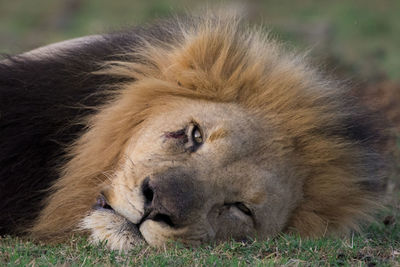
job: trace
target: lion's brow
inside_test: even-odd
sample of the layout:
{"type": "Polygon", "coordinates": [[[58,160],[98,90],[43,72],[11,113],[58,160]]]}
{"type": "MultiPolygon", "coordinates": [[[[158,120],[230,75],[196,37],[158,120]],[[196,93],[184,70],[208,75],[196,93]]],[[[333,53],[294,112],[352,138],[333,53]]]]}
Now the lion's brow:
{"type": "Polygon", "coordinates": [[[209,142],[212,142],[218,139],[226,137],[228,135],[228,131],[225,129],[219,128],[221,129],[218,129],[211,134],[208,139],[209,142]]]}
{"type": "Polygon", "coordinates": [[[184,129],[178,130],[179,131],[169,132],[168,132],[163,135],[167,138],[182,139],[187,138],[186,131],[185,127],[184,129]]]}

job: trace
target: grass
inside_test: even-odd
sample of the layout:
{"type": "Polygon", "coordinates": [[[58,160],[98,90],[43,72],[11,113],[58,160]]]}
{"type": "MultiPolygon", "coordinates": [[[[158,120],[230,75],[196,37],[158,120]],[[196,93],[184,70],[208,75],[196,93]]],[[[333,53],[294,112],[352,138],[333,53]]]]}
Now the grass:
{"type": "MultiPolygon", "coordinates": [[[[398,17],[400,9],[400,1],[396,0],[339,0],[335,1],[321,0],[306,0],[290,1],[268,0],[254,0],[240,2],[247,3],[250,14],[248,19],[257,22],[261,21],[282,39],[304,49],[312,48],[323,54],[332,54],[353,64],[357,64],[358,72],[368,76],[380,71],[386,74],[392,79],[400,79],[399,68],[400,70],[400,21],[398,17]]],[[[211,8],[216,1],[228,12],[237,5],[238,1],[224,0],[215,1],[177,0],[120,0],[116,1],[98,0],[62,0],[58,1],[46,0],[20,0],[18,1],[0,1],[0,16],[2,20],[0,27],[0,53],[19,53],[46,44],[84,35],[101,33],[116,29],[151,21],[155,18],[164,17],[174,14],[180,14],[188,10],[195,10],[207,4],[211,8]]]]}
{"type": "Polygon", "coordinates": [[[146,245],[141,245],[126,253],[120,253],[106,249],[105,244],[97,245],[90,245],[84,237],[73,237],[68,244],[50,245],[36,244],[24,239],[9,237],[0,238],[0,266],[41,266],[68,265],[75,266],[112,265],[169,266],[243,266],[247,265],[256,266],[270,266],[281,265],[294,266],[298,265],[341,266],[365,265],[370,266],[391,266],[400,265],[400,211],[392,209],[381,215],[382,220],[367,227],[363,233],[356,233],[344,239],[335,238],[305,239],[291,235],[282,235],[264,242],[252,241],[244,243],[232,241],[216,244],[197,247],[185,247],[178,243],[171,243],[161,248],[153,248],[146,245]]]}

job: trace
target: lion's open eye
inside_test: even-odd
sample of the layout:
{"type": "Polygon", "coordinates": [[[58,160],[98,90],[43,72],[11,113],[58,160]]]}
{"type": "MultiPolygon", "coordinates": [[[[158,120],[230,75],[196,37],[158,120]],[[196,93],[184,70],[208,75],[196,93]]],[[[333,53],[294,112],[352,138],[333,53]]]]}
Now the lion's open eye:
{"type": "Polygon", "coordinates": [[[192,129],[191,136],[193,143],[197,146],[202,144],[203,142],[203,136],[201,132],[199,127],[196,125],[194,125],[192,129]]]}

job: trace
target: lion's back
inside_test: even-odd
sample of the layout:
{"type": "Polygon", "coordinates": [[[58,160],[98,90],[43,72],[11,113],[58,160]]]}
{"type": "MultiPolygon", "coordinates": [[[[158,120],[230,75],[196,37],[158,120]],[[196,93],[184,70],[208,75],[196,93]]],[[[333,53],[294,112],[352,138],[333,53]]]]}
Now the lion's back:
{"type": "Polygon", "coordinates": [[[82,38],[80,43],[76,45],[74,40],[65,42],[60,47],[54,46],[45,47],[17,56],[4,57],[0,62],[0,197],[0,234],[19,232],[29,226],[38,214],[42,207],[42,201],[47,195],[47,190],[56,179],[60,178],[59,169],[66,161],[66,148],[81,135],[85,127],[81,120],[94,112],[96,108],[107,100],[107,91],[117,89],[111,85],[121,82],[121,78],[109,77],[92,73],[101,67],[99,63],[108,60],[121,60],[121,55],[127,48],[132,49],[137,42],[137,35],[146,34],[139,28],[133,31],[100,36],[82,38]]]}

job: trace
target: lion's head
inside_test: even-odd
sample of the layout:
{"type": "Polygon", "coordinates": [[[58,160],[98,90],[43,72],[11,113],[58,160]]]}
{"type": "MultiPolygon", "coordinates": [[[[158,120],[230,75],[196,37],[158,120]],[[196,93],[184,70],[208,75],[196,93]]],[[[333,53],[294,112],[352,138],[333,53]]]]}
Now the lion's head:
{"type": "MultiPolygon", "coordinates": [[[[184,242],[195,243],[213,240],[224,240],[232,237],[242,239],[251,236],[265,237],[274,235],[285,227],[288,217],[302,197],[301,182],[304,178],[302,174],[297,173],[294,160],[287,149],[291,144],[270,124],[264,123],[262,118],[232,103],[218,103],[170,96],[162,106],[162,112],[158,112],[142,124],[136,135],[132,137],[125,151],[121,166],[110,178],[110,183],[103,191],[99,200],[101,205],[84,220],[85,227],[93,231],[93,238],[102,239],[111,234],[120,233],[123,228],[126,235],[136,226],[147,243],[154,245],[164,244],[168,239],[177,239],[184,242]]],[[[119,238],[108,240],[113,247],[116,242],[126,242],[119,238]]]]}
{"type": "Polygon", "coordinates": [[[212,18],[187,21],[172,29],[170,23],[165,30],[170,35],[161,41],[153,36],[141,39],[139,48],[127,55],[127,61],[108,62],[102,73],[130,78],[104,107],[87,123],[91,126],[71,150],[71,159],[64,170],[64,175],[55,186],[56,192],[50,197],[47,207],[32,232],[46,235],[53,226],[53,235],[78,227],[90,232],[92,240],[106,240],[111,248],[126,249],[143,239],[151,245],[160,245],[171,239],[191,244],[215,240],[271,237],[282,231],[293,231],[305,236],[320,236],[326,233],[340,233],[356,227],[360,218],[366,218],[375,200],[375,192],[382,183],[382,161],[376,149],[379,139],[371,129],[370,121],[362,115],[341,87],[324,79],[306,64],[304,58],[288,52],[258,31],[240,26],[238,21],[212,18]],[[97,203],[92,209],[92,204],[97,196],[97,203]]]}

